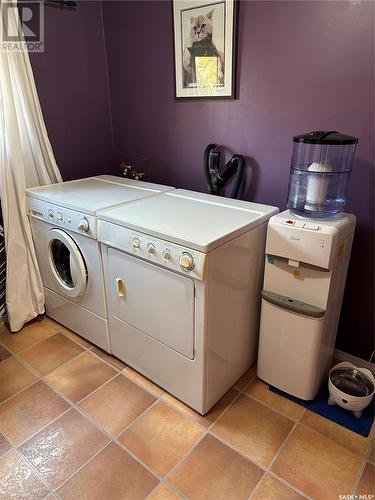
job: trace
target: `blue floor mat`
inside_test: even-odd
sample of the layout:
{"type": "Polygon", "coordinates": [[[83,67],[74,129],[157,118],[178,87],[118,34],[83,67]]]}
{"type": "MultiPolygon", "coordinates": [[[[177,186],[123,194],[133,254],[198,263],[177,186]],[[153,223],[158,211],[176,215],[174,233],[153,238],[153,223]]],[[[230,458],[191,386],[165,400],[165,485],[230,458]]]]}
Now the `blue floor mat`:
{"type": "Polygon", "coordinates": [[[272,386],[268,387],[271,391],[297,403],[314,412],[336,423],[345,427],[354,432],[366,437],[368,436],[374,419],[374,401],[364,410],[360,419],[357,419],[351,412],[336,405],[331,407],[327,404],[329,393],[326,383],[318,393],[314,400],[310,401],[305,401],[284,392],[272,386]]]}

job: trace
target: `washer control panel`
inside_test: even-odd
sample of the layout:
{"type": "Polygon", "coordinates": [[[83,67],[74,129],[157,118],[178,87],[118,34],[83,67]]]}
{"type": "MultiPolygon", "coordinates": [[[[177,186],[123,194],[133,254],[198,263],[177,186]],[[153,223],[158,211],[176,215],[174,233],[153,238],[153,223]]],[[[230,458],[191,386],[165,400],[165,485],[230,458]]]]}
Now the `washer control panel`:
{"type": "Polygon", "coordinates": [[[94,217],[61,207],[50,204],[50,203],[35,199],[27,196],[26,198],[29,216],[42,220],[57,227],[61,227],[73,232],[81,233],[90,237],[95,238],[96,234],[96,221],[94,217]]]}
{"type": "Polygon", "coordinates": [[[98,238],[102,243],[114,248],[122,250],[128,253],[159,265],[160,266],[188,275],[196,279],[204,279],[205,265],[208,259],[206,254],[161,239],[108,222],[99,220],[98,223],[98,238]]]}

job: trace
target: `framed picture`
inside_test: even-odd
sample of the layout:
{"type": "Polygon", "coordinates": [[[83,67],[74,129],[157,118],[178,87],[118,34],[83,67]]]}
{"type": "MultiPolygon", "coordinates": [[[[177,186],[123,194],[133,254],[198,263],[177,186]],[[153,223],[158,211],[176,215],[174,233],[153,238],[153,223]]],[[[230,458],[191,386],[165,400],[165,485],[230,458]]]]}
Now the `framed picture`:
{"type": "Polygon", "coordinates": [[[234,98],[234,51],[235,29],[235,0],[173,0],[175,60],[175,81],[177,98],[206,98],[211,97],[234,98]]]}

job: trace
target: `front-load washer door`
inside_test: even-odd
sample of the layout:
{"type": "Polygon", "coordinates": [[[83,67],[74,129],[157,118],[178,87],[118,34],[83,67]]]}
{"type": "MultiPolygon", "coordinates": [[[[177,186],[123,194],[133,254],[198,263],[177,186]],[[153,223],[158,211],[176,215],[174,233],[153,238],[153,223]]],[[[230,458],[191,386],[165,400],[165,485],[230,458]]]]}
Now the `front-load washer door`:
{"type": "Polygon", "coordinates": [[[144,333],[172,349],[191,359],[194,357],[195,289],[193,280],[189,278],[162,268],[113,249],[108,249],[109,293],[108,306],[110,314],[134,328],[144,333]]]}
{"type": "Polygon", "coordinates": [[[48,245],[48,262],[57,286],[62,294],[67,297],[73,298],[82,296],[85,291],[87,284],[87,269],[82,255],[75,241],[63,230],[54,228],[49,230],[47,239],[48,245]]]}

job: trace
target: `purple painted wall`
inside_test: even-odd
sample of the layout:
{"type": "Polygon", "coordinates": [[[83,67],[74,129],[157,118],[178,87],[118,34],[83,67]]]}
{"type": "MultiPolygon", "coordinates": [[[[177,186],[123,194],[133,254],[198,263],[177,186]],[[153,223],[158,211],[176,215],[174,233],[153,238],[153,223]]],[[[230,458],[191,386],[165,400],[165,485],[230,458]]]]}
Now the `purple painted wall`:
{"type": "Polygon", "coordinates": [[[285,207],[291,151],[291,136],[315,129],[334,129],[360,137],[353,174],[350,184],[347,210],[357,214],[358,222],[337,347],[365,359],[373,349],[373,286],[374,220],[373,215],[374,153],[373,91],[374,85],[373,44],[374,2],[305,1],[301,2],[249,1],[240,3],[237,60],[238,100],[174,101],[174,89],[172,11],[170,1],[106,2],[103,6],[116,158],[135,161],[138,166],[148,169],[153,180],[191,189],[206,191],[201,159],[204,148],[209,142],[216,142],[231,150],[248,156],[248,172],[244,198],[285,207]]]}
{"type": "Polygon", "coordinates": [[[111,171],[113,164],[113,144],[104,39],[101,6],[99,1],[81,1],[76,10],[63,9],[45,6],[45,52],[31,54],[31,60],[45,121],[54,152],[64,180],[98,174],[111,171]]]}

